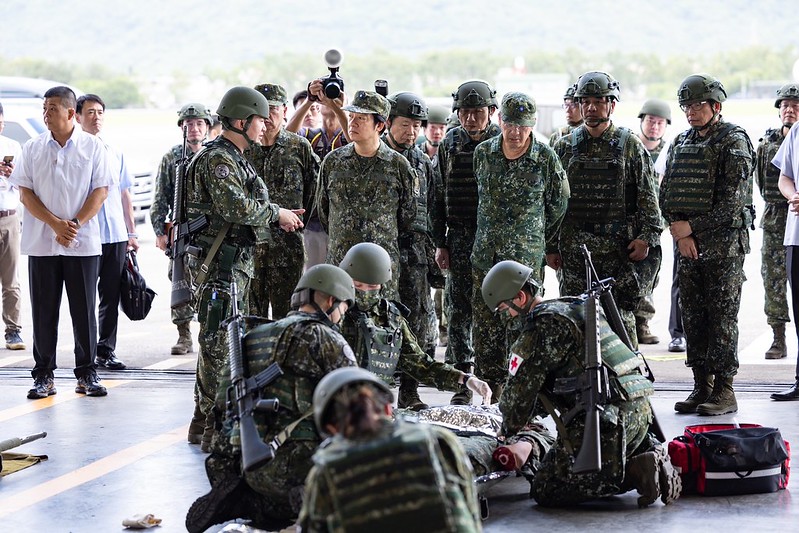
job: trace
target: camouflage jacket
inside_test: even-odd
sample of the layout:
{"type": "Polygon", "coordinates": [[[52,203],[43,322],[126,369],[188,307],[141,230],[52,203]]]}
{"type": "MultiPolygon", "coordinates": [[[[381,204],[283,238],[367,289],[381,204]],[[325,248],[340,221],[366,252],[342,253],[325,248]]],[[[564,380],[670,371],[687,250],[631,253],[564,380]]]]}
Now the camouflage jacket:
{"type": "Polygon", "coordinates": [[[551,148],[531,138],[531,144],[527,152],[517,159],[511,161],[506,158],[502,150],[502,134],[479,144],[474,153],[474,166],[479,198],[476,236],[471,258],[473,267],[487,271],[495,264],[504,260],[514,260],[527,265],[539,272],[543,265],[545,252],[558,252],[558,233],[566,210],[569,193],[568,181],[559,160],[551,148]]]}
{"type": "MultiPolygon", "coordinates": [[[[412,145],[409,149],[395,150],[407,159],[411,166],[414,176],[412,189],[417,205],[417,215],[414,223],[413,232],[430,235],[431,231],[430,213],[435,202],[436,187],[441,182],[437,170],[433,165],[430,159],[420,146],[412,145]]],[[[390,147],[385,133],[382,140],[390,147]]]]}
{"type": "Polygon", "coordinates": [[[554,148],[557,141],[562,137],[566,136],[574,130],[576,126],[566,125],[558,128],[552,133],[549,139],[549,146],[554,148]]]}
{"type": "MultiPolygon", "coordinates": [[[[174,205],[174,195],[176,175],[176,163],[180,158],[183,152],[183,144],[178,144],[173,147],[163,156],[159,166],[155,182],[155,190],[153,200],[150,209],[150,219],[156,236],[165,235],[165,223],[171,222],[172,212],[174,205]]],[[[194,153],[187,149],[187,156],[190,161],[194,153]]]]}
{"type": "Polygon", "coordinates": [[[702,138],[694,129],[687,130],[676,137],[669,148],[666,171],[660,186],[660,205],[664,206],[671,191],[671,172],[673,165],[675,147],[683,145],[709,146],[713,158],[708,163],[710,171],[709,179],[713,179],[711,208],[706,212],[689,216],[664,209],[663,215],[668,223],[684,220],[689,222],[700,253],[706,257],[715,259],[745,254],[750,252],[748,229],[751,223],[751,212],[747,207],[752,201],[752,174],[755,156],[750,140],[742,129],[736,128],[712,145],[707,144],[719,130],[728,126],[721,117],[702,138]]]}

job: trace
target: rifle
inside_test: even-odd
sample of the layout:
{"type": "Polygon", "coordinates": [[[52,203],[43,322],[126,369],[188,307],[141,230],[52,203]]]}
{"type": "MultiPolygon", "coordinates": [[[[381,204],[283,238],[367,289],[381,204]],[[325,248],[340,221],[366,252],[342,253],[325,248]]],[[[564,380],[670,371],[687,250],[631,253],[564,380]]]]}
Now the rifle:
{"type": "MultiPolygon", "coordinates": [[[[0,442],[0,452],[4,452],[11,449],[18,447],[30,442],[43,438],[47,436],[47,432],[41,432],[39,433],[20,438],[11,438],[1,441],[0,442]]],[[[2,456],[0,456],[0,470],[2,470],[2,456]]]]}
{"type": "Polygon", "coordinates": [[[242,327],[243,319],[238,309],[237,298],[237,285],[234,279],[230,284],[231,316],[228,320],[227,327],[231,385],[227,391],[227,406],[232,417],[239,425],[242,464],[244,472],[250,472],[266,464],[274,458],[275,448],[264,442],[258,431],[253,415],[254,411],[263,412],[276,412],[280,402],[276,399],[261,399],[259,391],[284,373],[277,363],[273,363],[256,376],[247,378],[244,375],[244,365],[242,353],[242,327]]]}
{"type": "Polygon", "coordinates": [[[186,219],[184,204],[187,158],[187,126],[183,125],[183,145],[181,157],[176,164],[176,175],[173,202],[171,234],[171,245],[168,252],[172,259],[172,279],[171,308],[175,309],[191,302],[193,295],[191,281],[185,279],[185,254],[189,253],[198,257],[202,251],[191,243],[192,236],[206,228],[210,222],[207,215],[203,214],[191,220],[186,219]]]}

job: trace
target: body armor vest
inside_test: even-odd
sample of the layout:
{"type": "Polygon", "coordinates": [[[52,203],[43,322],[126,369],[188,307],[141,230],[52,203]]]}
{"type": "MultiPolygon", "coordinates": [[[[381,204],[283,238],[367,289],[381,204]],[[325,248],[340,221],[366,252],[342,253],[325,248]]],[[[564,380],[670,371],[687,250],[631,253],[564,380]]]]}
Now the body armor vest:
{"type": "Polygon", "coordinates": [[[568,212],[568,218],[582,223],[603,224],[625,221],[626,215],[635,213],[636,195],[628,201],[625,183],[624,149],[631,131],[625,128],[617,128],[614,137],[610,142],[610,148],[598,157],[587,155],[588,135],[584,128],[576,128],[570,135],[572,155],[566,170],[569,177],[570,194],[568,212]]]}
{"type": "Polygon", "coordinates": [[[501,130],[494,124],[489,124],[484,137],[481,141],[473,141],[462,128],[452,134],[457,136],[451,145],[447,144],[448,153],[451,167],[443,172],[449,171],[445,185],[446,216],[448,224],[457,224],[469,227],[476,227],[477,209],[479,201],[477,184],[474,173],[473,156],[477,144],[499,134],[501,130]]]}
{"type": "Polygon", "coordinates": [[[397,421],[389,433],[368,441],[346,441],[336,436],[328,446],[320,449],[314,456],[314,462],[323,472],[330,487],[336,487],[330,493],[334,515],[327,520],[331,531],[345,531],[349,533],[372,533],[376,531],[397,531],[400,525],[421,524],[424,531],[448,532],[457,530],[452,511],[449,507],[446,470],[440,458],[443,454],[433,433],[420,424],[397,421]]]}
{"type": "Polygon", "coordinates": [[[387,317],[385,325],[379,325],[375,323],[374,314],[370,312],[365,312],[355,309],[347,313],[347,319],[342,327],[343,333],[355,352],[359,366],[372,372],[389,384],[393,384],[393,377],[399,362],[402,347],[403,337],[400,320],[402,315],[397,307],[387,300],[381,300],[377,305],[379,314],[387,317]]]}
{"type": "Polygon", "coordinates": [[[433,179],[428,174],[429,165],[426,165],[427,156],[417,147],[413,146],[408,150],[402,152],[411,165],[414,178],[413,185],[413,191],[417,206],[416,215],[413,226],[413,231],[420,233],[428,233],[430,230],[430,225],[427,199],[428,201],[429,185],[428,178],[433,179]]]}
{"type": "Polygon", "coordinates": [[[785,206],[786,201],[779,189],[779,177],[781,173],[780,169],[775,166],[771,163],[779,148],[784,139],[780,129],[769,129],[766,133],[764,137],[765,144],[761,161],[762,165],[761,173],[762,171],[763,187],[762,194],[765,201],[769,203],[777,203],[785,206]]]}

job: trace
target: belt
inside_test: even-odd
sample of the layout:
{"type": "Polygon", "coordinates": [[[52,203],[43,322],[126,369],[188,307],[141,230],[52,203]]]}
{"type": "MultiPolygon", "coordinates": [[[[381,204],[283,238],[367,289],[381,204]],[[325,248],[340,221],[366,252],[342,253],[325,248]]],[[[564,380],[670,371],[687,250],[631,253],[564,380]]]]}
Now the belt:
{"type": "Polygon", "coordinates": [[[10,210],[0,210],[0,217],[4,217],[11,216],[16,214],[16,209],[12,209],[10,210]]]}

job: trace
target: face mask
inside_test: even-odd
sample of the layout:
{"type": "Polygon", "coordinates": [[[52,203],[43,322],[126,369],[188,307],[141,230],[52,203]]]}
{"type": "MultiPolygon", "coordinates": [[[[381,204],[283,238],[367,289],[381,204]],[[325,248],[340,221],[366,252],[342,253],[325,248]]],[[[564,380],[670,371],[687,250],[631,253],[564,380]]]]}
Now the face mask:
{"type": "Polygon", "coordinates": [[[356,306],[362,311],[367,311],[374,307],[381,300],[380,289],[368,290],[360,290],[356,289],[355,291],[356,299],[355,297],[356,306]]]}
{"type": "Polygon", "coordinates": [[[519,315],[512,317],[508,309],[507,309],[503,311],[498,311],[499,319],[505,328],[512,331],[520,331],[523,327],[525,322],[525,318],[523,315],[519,315]]]}

